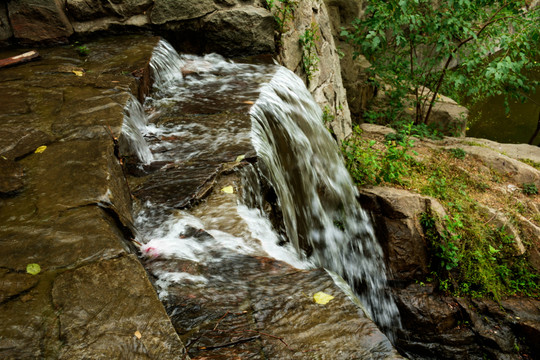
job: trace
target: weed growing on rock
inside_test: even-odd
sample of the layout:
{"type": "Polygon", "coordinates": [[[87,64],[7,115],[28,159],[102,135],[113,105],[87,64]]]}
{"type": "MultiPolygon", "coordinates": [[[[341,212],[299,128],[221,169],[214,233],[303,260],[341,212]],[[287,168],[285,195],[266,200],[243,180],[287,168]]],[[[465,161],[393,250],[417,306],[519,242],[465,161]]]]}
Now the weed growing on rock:
{"type": "Polygon", "coordinates": [[[466,156],[466,152],[463,149],[459,148],[453,148],[449,150],[452,155],[457,159],[463,160],[466,156]]]}
{"type": "Polygon", "coordinates": [[[77,41],[73,46],[74,46],[74,48],[80,56],[86,56],[90,53],[90,49],[86,46],[78,43],[77,41]]]}
{"type": "Polygon", "coordinates": [[[308,80],[312,80],[314,73],[318,71],[319,58],[317,53],[316,42],[320,40],[318,33],[320,29],[316,23],[311,23],[310,27],[306,29],[300,37],[299,41],[302,48],[302,65],[303,69],[307,76],[308,80]]]}
{"type": "MultiPolygon", "coordinates": [[[[499,300],[506,296],[522,294],[534,297],[540,297],[540,278],[529,262],[528,253],[523,253],[523,247],[535,246],[535,242],[527,242],[527,236],[518,225],[517,217],[525,217],[538,223],[540,219],[533,208],[520,203],[527,199],[516,199],[516,193],[509,194],[497,188],[507,188],[499,184],[507,182],[505,175],[486,168],[479,172],[480,162],[472,157],[466,157],[462,149],[448,151],[431,149],[423,151],[421,157],[413,158],[414,151],[410,131],[387,135],[383,140],[378,141],[363,137],[362,131],[356,127],[353,135],[343,145],[342,149],[347,167],[358,185],[384,185],[404,188],[436,198],[446,210],[446,216],[438,218],[433,214],[421,214],[419,219],[432,256],[430,266],[432,273],[425,281],[437,283],[440,290],[452,293],[457,296],[488,297],[499,300]],[[503,216],[507,225],[502,226],[498,213],[503,216]]],[[[526,191],[536,193],[537,189],[529,184],[526,191]]]]}
{"type": "Polygon", "coordinates": [[[538,189],[535,183],[524,183],[522,186],[522,190],[524,194],[529,195],[537,195],[538,193],[538,189]]]}
{"type": "Polygon", "coordinates": [[[409,173],[414,160],[412,154],[416,154],[411,149],[414,144],[414,142],[407,133],[388,138],[383,148],[376,147],[376,141],[367,141],[361,138],[361,130],[358,126],[354,128],[354,135],[347,140],[343,142],[342,150],[346,160],[346,166],[356,183],[360,185],[369,184],[379,184],[385,182],[397,184],[404,184],[405,178],[409,173]]]}
{"type": "Polygon", "coordinates": [[[288,30],[287,22],[294,19],[294,10],[297,5],[297,1],[293,0],[265,0],[269,10],[271,10],[274,14],[274,18],[278,27],[278,31],[280,35],[284,33],[288,30]]]}

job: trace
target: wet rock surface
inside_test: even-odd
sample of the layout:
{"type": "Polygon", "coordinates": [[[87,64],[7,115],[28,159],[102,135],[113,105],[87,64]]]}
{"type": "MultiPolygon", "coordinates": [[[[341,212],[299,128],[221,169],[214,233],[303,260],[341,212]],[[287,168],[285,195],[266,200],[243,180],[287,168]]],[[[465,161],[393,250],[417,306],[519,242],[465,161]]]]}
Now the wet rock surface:
{"type": "Polygon", "coordinates": [[[412,358],[433,359],[482,359],[486,358],[507,359],[535,358],[538,353],[538,325],[540,317],[540,301],[532,299],[512,298],[497,303],[486,299],[468,299],[446,296],[436,291],[432,285],[412,284],[403,289],[395,289],[394,293],[401,314],[404,327],[398,335],[397,347],[412,358]]]}
{"type": "MultiPolygon", "coordinates": [[[[116,156],[114,138],[119,136],[124,117],[124,108],[131,92],[138,94],[139,88],[146,86],[144,73],[157,39],[150,37],[123,37],[87,43],[90,54],[83,58],[71,46],[41,49],[41,60],[0,71],[0,88],[6,96],[0,104],[0,192],[0,243],[4,251],[0,264],[0,320],[3,325],[0,331],[0,357],[7,359],[40,358],[140,358],[180,358],[184,350],[140,263],[131,253],[132,222],[131,199],[119,160],[116,156]],[[28,264],[38,264],[41,270],[35,276],[26,272],[28,264]]],[[[0,57],[10,56],[13,52],[3,53],[0,57]]]]}
{"type": "Polygon", "coordinates": [[[265,257],[239,256],[225,259],[217,265],[201,266],[183,264],[183,268],[195,274],[202,274],[210,279],[203,287],[196,284],[180,288],[170,287],[165,303],[174,325],[187,346],[190,356],[194,359],[200,358],[223,359],[237,358],[304,359],[322,358],[333,359],[378,359],[399,358],[389,341],[365,315],[361,309],[352,304],[350,299],[336,286],[328,274],[322,270],[307,271],[295,269],[284,263],[265,257]],[[320,291],[336,297],[325,305],[314,303],[313,295],[320,291]]]}
{"type": "MultiPolygon", "coordinates": [[[[141,210],[135,222],[139,225],[142,259],[177,331],[193,359],[367,359],[400,358],[388,339],[364,313],[362,309],[356,306],[323,269],[299,270],[284,262],[273,259],[261,247],[263,233],[255,234],[249,223],[255,216],[252,212],[247,220],[240,213],[239,204],[246,189],[242,187],[243,172],[256,160],[251,142],[251,121],[248,111],[258,96],[258,83],[270,80],[271,76],[246,74],[257,86],[247,83],[230,83],[227,74],[213,69],[219,65],[207,63],[202,59],[184,66],[183,74],[187,95],[167,97],[167,102],[157,96],[148,104],[153,110],[155,102],[167,104],[152,120],[154,127],[147,136],[156,161],[134,171],[128,180],[141,210]],[[320,290],[335,297],[326,306],[314,302],[313,295],[320,290]],[[207,82],[211,85],[200,89],[197,84],[207,82]]],[[[273,246],[279,247],[275,237],[273,246]]],[[[268,67],[269,75],[275,71],[268,67]]]]}

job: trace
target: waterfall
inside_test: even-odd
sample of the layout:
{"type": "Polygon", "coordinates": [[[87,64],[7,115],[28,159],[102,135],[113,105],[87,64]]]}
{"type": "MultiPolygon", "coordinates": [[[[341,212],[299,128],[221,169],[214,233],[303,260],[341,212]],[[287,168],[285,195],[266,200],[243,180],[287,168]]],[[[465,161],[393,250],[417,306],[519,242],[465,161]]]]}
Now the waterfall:
{"type": "Polygon", "coordinates": [[[368,310],[370,316],[387,332],[399,326],[398,310],[391,297],[386,291],[387,287],[382,249],[375,238],[373,228],[367,215],[357,202],[357,190],[340,157],[338,147],[322,123],[322,112],[301,80],[288,69],[280,68],[269,83],[263,85],[260,97],[251,109],[252,123],[252,140],[263,169],[263,174],[275,190],[282,213],[287,235],[299,254],[310,257],[319,265],[339,274],[351,284],[368,310]]]}
{"type": "MultiPolygon", "coordinates": [[[[156,121],[145,128],[152,133],[151,148],[156,155],[156,163],[164,163],[162,175],[167,184],[151,184],[147,187],[154,197],[144,203],[135,220],[142,236],[139,240],[143,257],[164,259],[184,259],[202,264],[233,257],[235,253],[274,257],[299,268],[308,268],[314,265],[323,267],[343,277],[356,292],[373,320],[391,336],[390,329],[400,326],[397,308],[388,294],[382,250],[376,239],[368,217],[357,202],[357,191],[342,161],[338,147],[322,123],[322,112],[300,79],[290,71],[280,66],[234,63],[214,54],[204,56],[178,55],[168,43],[161,41],[154,53],[150,64],[155,79],[152,95],[145,101],[145,109],[156,112],[156,121]],[[222,200],[227,197],[220,193],[207,199],[200,207],[179,211],[167,200],[177,195],[170,190],[178,180],[171,176],[189,176],[189,171],[199,166],[202,170],[209,158],[225,164],[255,148],[258,159],[256,166],[249,165],[237,172],[243,184],[244,204],[222,200]],[[270,230],[273,226],[264,211],[264,200],[260,194],[269,184],[276,195],[284,230],[279,233],[270,230]],[[196,237],[191,236],[192,229],[202,229],[211,236],[203,243],[196,237]],[[236,221],[244,224],[237,228],[236,221]]],[[[184,281],[187,273],[161,272],[156,275],[161,296],[166,296],[168,284],[184,281]]],[[[192,277],[190,281],[201,284],[212,278],[192,277]]]]}
{"type": "Polygon", "coordinates": [[[124,109],[124,117],[122,127],[122,135],[120,143],[120,152],[125,155],[134,153],[142,164],[148,164],[153,160],[153,156],[142,134],[146,132],[147,118],[143,108],[138,99],[131,95],[124,109]]]}

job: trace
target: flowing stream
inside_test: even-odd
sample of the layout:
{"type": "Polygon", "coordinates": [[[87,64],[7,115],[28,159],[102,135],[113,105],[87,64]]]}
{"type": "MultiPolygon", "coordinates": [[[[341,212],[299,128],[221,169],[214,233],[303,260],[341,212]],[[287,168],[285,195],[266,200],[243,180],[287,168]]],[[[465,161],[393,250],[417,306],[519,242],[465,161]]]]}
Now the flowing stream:
{"type": "MultiPolygon", "coordinates": [[[[152,159],[146,152],[138,157],[168,176],[162,184],[147,185],[148,193],[159,195],[143,197],[136,220],[143,257],[181,259],[203,264],[219,262],[221,258],[238,254],[272,257],[286,262],[297,268],[323,267],[343,277],[351,286],[377,324],[391,337],[391,330],[400,326],[397,308],[388,294],[382,250],[376,239],[369,218],[356,201],[357,191],[340,158],[338,147],[322,123],[322,112],[299,78],[290,71],[278,65],[258,65],[230,62],[217,55],[198,56],[178,55],[170,45],[162,41],[154,53],[151,63],[155,78],[154,91],[144,105],[150,121],[143,131],[148,141],[152,159]],[[184,188],[173,177],[176,168],[179,174],[212,172],[207,163],[219,158],[220,162],[237,163],[254,148],[258,162],[244,166],[234,172],[240,181],[229,184],[217,182],[214,187],[223,188],[196,207],[187,207],[174,200],[176,188],[184,188]],[[262,188],[272,188],[282,220],[282,232],[275,231],[262,198],[262,188]],[[230,192],[239,193],[241,197],[230,196],[230,192]],[[200,229],[205,229],[203,242],[200,229]]],[[[170,284],[186,282],[202,286],[212,279],[174,269],[159,271],[157,283],[160,297],[166,297],[170,284]]]]}

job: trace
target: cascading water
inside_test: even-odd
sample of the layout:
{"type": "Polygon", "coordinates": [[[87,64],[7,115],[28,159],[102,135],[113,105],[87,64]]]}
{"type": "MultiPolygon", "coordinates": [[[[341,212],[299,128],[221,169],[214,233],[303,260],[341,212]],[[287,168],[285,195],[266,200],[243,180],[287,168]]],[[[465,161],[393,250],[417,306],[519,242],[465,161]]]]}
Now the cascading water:
{"type": "Polygon", "coordinates": [[[368,309],[373,319],[387,332],[399,326],[399,317],[397,307],[386,291],[387,286],[382,250],[375,237],[372,226],[367,215],[360,207],[356,198],[357,192],[350,176],[344,166],[335,142],[322,124],[322,112],[300,79],[288,69],[280,68],[269,83],[263,85],[260,96],[250,112],[253,118],[252,140],[260,160],[264,165],[264,174],[275,190],[283,216],[287,235],[299,253],[309,254],[317,264],[338,273],[350,283],[368,309]]]}
{"type": "MultiPolygon", "coordinates": [[[[386,282],[381,248],[377,243],[367,217],[356,201],[357,192],[341,160],[337,146],[322,124],[322,113],[300,79],[291,72],[277,65],[257,65],[232,63],[217,55],[208,55],[204,57],[180,56],[163,40],[155,50],[151,63],[155,80],[153,93],[144,104],[153,122],[142,132],[147,133],[154,156],[153,169],[157,168],[162,183],[147,185],[146,190],[151,196],[144,198],[136,222],[140,235],[142,254],[156,264],[155,259],[180,259],[201,264],[209,264],[242,254],[253,256],[271,256],[299,268],[310,268],[314,263],[340,274],[355,288],[374,319],[381,327],[388,329],[399,324],[397,309],[385,291],[386,282]],[[217,169],[207,165],[208,161],[220,164],[234,162],[236,157],[252,151],[255,146],[262,175],[275,191],[282,214],[288,245],[272,230],[270,222],[263,211],[263,199],[257,194],[243,205],[231,200],[225,192],[212,195],[212,200],[192,210],[178,210],[175,195],[186,186],[172,175],[187,177],[192,173],[202,174],[210,168],[210,176],[217,169]],[[204,229],[204,233],[193,233],[193,229],[204,229]]],[[[170,284],[187,282],[199,286],[209,286],[214,282],[223,283],[222,276],[203,275],[167,270],[160,268],[152,269],[161,297],[166,296],[170,284]]],[[[260,173],[251,165],[247,165],[238,173],[247,194],[260,192],[260,173]]],[[[239,289],[247,285],[238,283],[239,289]]]]}
{"type": "Polygon", "coordinates": [[[120,143],[120,150],[122,154],[128,154],[132,153],[144,164],[149,164],[153,159],[153,155],[149,148],[147,143],[144,139],[142,134],[146,132],[147,118],[144,110],[138,99],[131,95],[124,110],[124,119],[122,127],[122,140],[120,143]]]}

